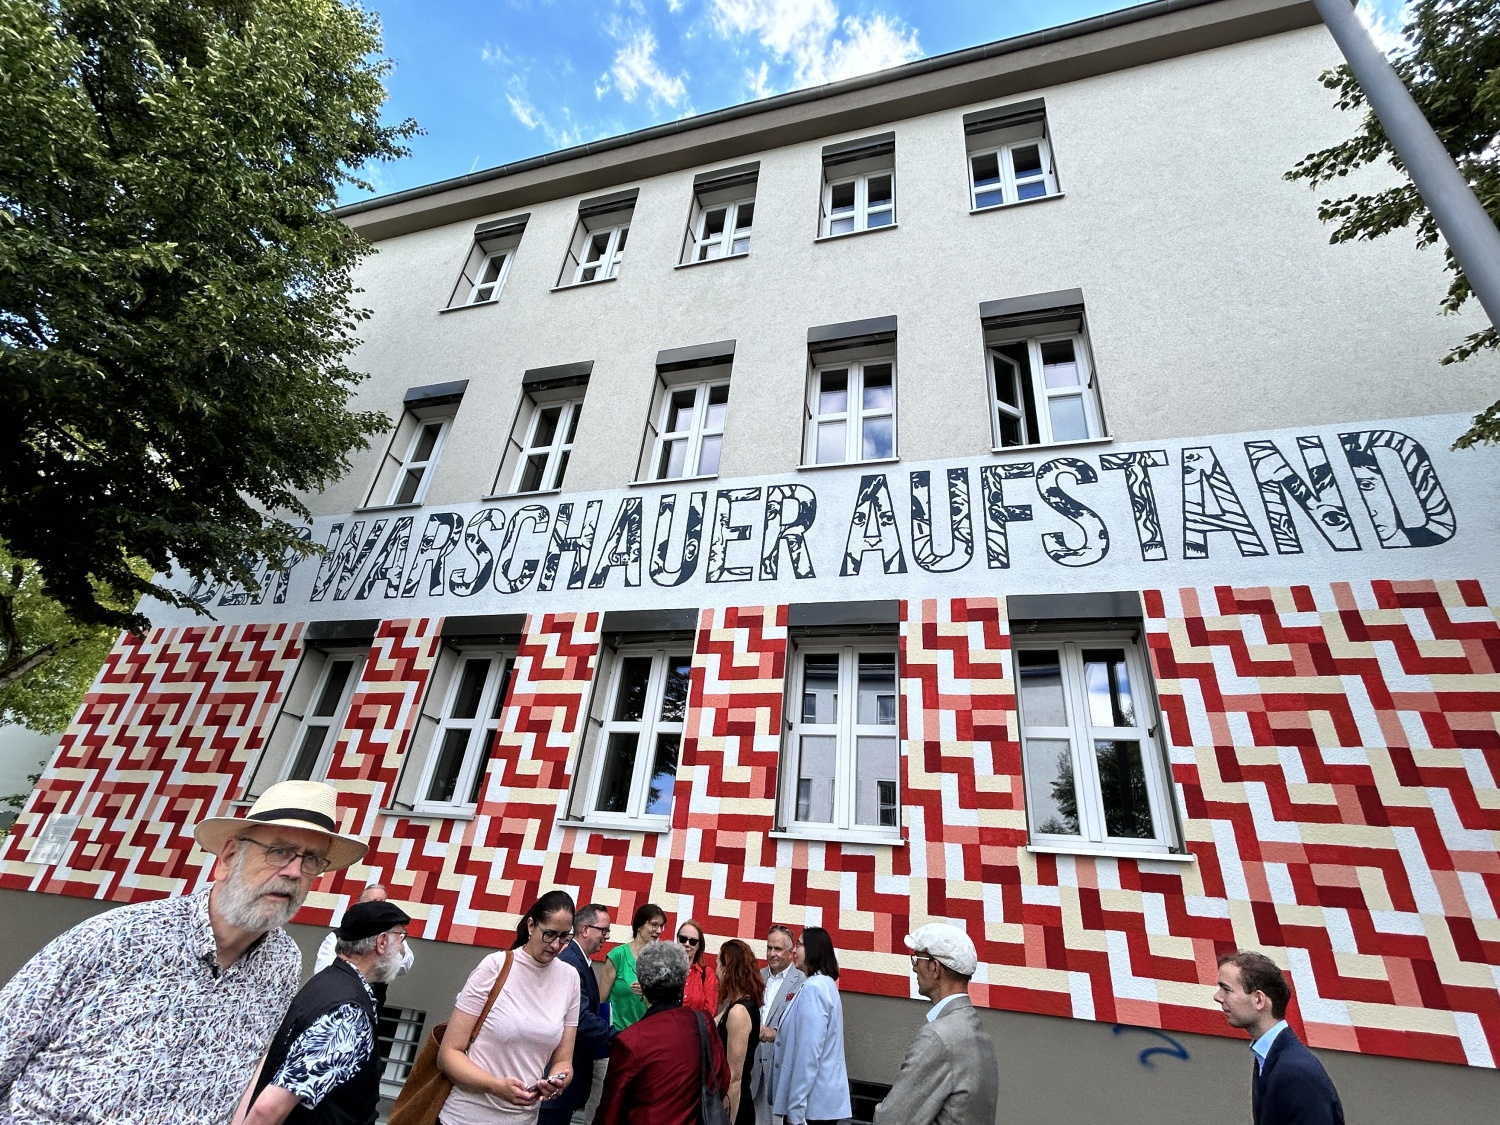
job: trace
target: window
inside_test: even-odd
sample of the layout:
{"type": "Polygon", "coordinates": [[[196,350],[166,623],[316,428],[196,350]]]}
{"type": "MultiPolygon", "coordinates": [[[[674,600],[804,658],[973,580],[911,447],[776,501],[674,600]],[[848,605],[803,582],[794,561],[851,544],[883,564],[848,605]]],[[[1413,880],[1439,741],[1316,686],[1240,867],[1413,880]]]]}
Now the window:
{"type": "Polygon", "coordinates": [[[601,726],[597,738],[586,818],[593,820],[655,821],[665,824],[671,810],[689,692],[692,655],[690,643],[680,647],[652,650],[626,648],[619,650],[614,660],[601,726]]]}
{"type": "Polygon", "coordinates": [[[996,449],[1094,439],[1104,435],[1102,415],[1085,329],[1081,295],[1077,290],[985,304],[981,311],[985,331],[993,439],[996,449]],[[1059,299],[1077,303],[1054,305],[1059,299]]]}
{"type": "Polygon", "coordinates": [[[964,116],[972,210],[979,210],[1058,194],[1057,180],[1047,133],[1045,109],[1041,99],[964,116]]]}
{"type": "Polygon", "coordinates": [[[498,299],[528,221],[527,214],[480,225],[475,232],[474,241],[448,303],[449,309],[493,302],[498,299]]]}
{"type": "Polygon", "coordinates": [[[383,1006],[378,1011],[378,1051],[381,1062],[380,1096],[389,1100],[398,1097],[409,1075],[421,1045],[425,1015],[424,1011],[383,1006]]]}
{"type": "Polygon", "coordinates": [[[824,179],[820,233],[824,237],[848,234],[895,225],[894,133],[826,147],[823,155],[824,179]]]}
{"type": "Polygon", "coordinates": [[[563,486],[579,424],[592,363],[586,362],[528,371],[523,377],[523,393],[512,425],[510,438],[493,489],[493,494],[521,494],[557,490],[563,486]]]}
{"type": "Polygon", "coordinates": [[[312,697],[312,706],[306,711],[294,741],[294,750],[289,759],[284,780],[322,780],[326,778],[332,753],[364,661],[364,654],[331,654],[326,658],[312,697]]]}
{"type": "Polygon", "coordinates": [[[618,276],[628,237],[637,191],[633,190],[585,201],[580,204],[578,223],[558,283],[559,288],[612,279],[618,276]]]}
{"type": "Polygon", "coordinates": [[[1152,733],[1154,708],[1146,660],[1132,633],[1091,633],[1075,630],[1053,636],[1014,640],[1014,653],[1032,843],[1065,846],[1082,843],[1128,850],[1168,850],[1174,835],[1165,766],[1152,733]]]}
{"type": "Polygon", "coordinates": [[[411,388],[405,396],[402,416],[397,424],[366,501],[366,505],[412,505],[424,503],[468,380],[411,388]]]}
{"type": "Polygon", "coordinates": [[[851,830],[899,830],[899,702],[895,643],[829,644],[811,643],[796,653],[788,750],[793,767],[784,771],[784,801],[791,825],[851,830]]]}
{"type": "Polygon", "coordinates": [[[695,384],[673,389],[667,396],[654,461],[653,480],[717,474],[729,393],[729,382],[695,384]]]}
{"type": "Polygon", "coordinates": [[[514,669],[514,657],[504,652],[465,648],[456,655],[457,664],[449,683],[415,804],[415,811],[472,810],[478,803],[489,758],[497,735],[500,717],[514,669]]]}
{"type": "Polygon", "coordinates": [[[809,441],[806,456],[810,464],[831,464],[894,457],[894,371],[892,362],[886,360],[848,363],[815,369],[809,396],[809,441]]]}
{"type": "Polygon", "coordinates": [[[636,475],[636,480],[662,480],[714,475],[718,474],[730,392],[730,379],[735,341],[729,341],[661,351],[657,357],[657,378],[636,475]]]}
{"type": "Polygon", "coordinates": [[[682,263],[687,264],[748,253],[753,222],[759,162],[703,174],[695,178],[693,204],[685,237],[682,263]]]}

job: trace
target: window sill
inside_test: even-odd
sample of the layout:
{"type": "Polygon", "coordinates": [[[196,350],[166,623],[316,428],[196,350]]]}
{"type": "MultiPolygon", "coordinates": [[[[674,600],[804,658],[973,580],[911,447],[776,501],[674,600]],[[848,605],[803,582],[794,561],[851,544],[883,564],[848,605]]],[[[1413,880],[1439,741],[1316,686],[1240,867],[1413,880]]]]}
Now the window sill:
{"type": "Polygon", "coordinates": [[[821,464],[802,464],[795,467],[798,472],[828,470],[894,464],[900,463],[900,457],[890,457],[888,458],[821,464]]]}
{"type": "Polygon", "coordinates": [[[1029,844],[1023,849],[1034,854],[1078,856],[1176,863],[1196,863],[1196,857],[1190,853],[1133,851],[1085,844],[1075,845],[1055,845],[1029,844]]]}
{"type": "Polygon", "coordinates": [[[614,821],[603,821],[588,819],[559,818],[555,823],[560,827],[578,830],[610,833],[622,835],[635,835],[642,834],[665,835],[673,831],[670,822],[656,823],[636,820],[614,821]]]}
{"type": "Polygon", "coordinates": [[[453,313],[469,309],[493,306],[499,303],[499,295],[486,301],[470,303],[466,303],[455,306],[446,307],[439,310],[439,315],[453,313]]]}
{"type": "Polygon", "coordinates": [[[562,490],[557,488],[526,492],[517,492],[501,494],[494,494],[481,497],[481,502],[491,502],[535,498],[555,495],[559,495],[562,490]]]}
{"type": "Polygon", "coordinates": [[[557,292],[578,289],[600,285],[618,281],[618,276],[613,277],[599,278],[589,281],[570,283],[552,287],[551,292],[557,292]]]}
{"type": "Polygon", "coordinates": [[[907,842],[903,835],[892,834],[885,832],[875,832],[845,831],[830,828],[822,831],[799,830],[795,831],[783,830],[773,830],[766,834],[770,838],[809,842],[896,847],[905,847],[907,842]]]}
{"type": "Polygon", "coordinates": [[[1049,450],[1108,444],[1115,441],[1111,434],[1097,437],[1071,440],[1070,441],[1012,446],[992,447],[991,454],[1011,454],[1037,450],[1049,450]]]}
{"type": "Polygon", "coordinates": [[[706,474],[702,475],[645,480],[629,481],[627,487],[644,487],[654,485],[678,485],[689,483],[719,480],[718,474],[706,474]]]}
{"type": "Polygon", "coordinates": [[[860,236],[898,229],[899,223],[892,223],[885,226],[869,227],[858,230],[835,234],[821,235],[812,240],[816,243],[833,242],[860,236]]]}
{"type": "Polygon", "coordinates": [[[1043,203],[1053,200],[1065,198],[1065,193],[1059,192],[1052,194],[1013,202],[990,205],[982,208],[971,208],[970,215],[976,215],[999,211],[1003,211],[1035,204],[1043,203]]]}
{"type": "Polygon", "coordinates": [[[371,505],[355,508],[352,514],[357,515],[386,512],[416,510],[423,506],[422,502],[411,502],[402,504],[371,505]]]}
{"type": "Polygon", "coordinates": [[[384,807],[377,810],[379,814],[389,817],[403,819],[452,820],[470,821],[476,817],[476,809],[442,811],[409,809],[394,807],[384,807]]]}
{"type": "Polygon", "coordinates": [[[718,262],[747,258],[750,253],[746,251],[697,261],[683,262],[673,268],[678,270],[682,269],[708,265],[718,262]]]}

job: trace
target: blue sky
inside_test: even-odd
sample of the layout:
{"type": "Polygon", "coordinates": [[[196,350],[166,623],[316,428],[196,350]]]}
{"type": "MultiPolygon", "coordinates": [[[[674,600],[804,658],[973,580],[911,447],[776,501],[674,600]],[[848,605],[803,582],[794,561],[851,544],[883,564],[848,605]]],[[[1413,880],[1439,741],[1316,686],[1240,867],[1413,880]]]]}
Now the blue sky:
{"type": "MultiPolygon", "coordinates": [[[[387,120],[411,116],[427,131],[411,143],[412,157],[366,170],[381,195],[638,128],[1032,31],[1128,6],[1117,0],[714,0],[366,0],[382,17],[386,52],[396,65],[388,80],[387,120]]],[[[1390,42],[1399,0],[1362,0],[1376,14],[1378,37],[1390,42]]],[[[345,203],[367,194],[349,191],[345,203]]]]}

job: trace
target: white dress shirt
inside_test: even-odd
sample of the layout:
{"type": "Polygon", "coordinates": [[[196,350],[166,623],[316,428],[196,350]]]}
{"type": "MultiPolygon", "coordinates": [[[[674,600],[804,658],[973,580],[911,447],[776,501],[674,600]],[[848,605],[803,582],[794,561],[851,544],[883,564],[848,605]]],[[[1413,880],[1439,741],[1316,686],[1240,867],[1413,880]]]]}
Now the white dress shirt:
{"type": "Polygon", "coordinates": [[[764,996],[764,1002],[761,1008],[761,1024],[765,1027],[770,1009],[776,1001],[785,983],[787,970],[783,969],[780,973],[770,975],[767,980],[764,996]]]}

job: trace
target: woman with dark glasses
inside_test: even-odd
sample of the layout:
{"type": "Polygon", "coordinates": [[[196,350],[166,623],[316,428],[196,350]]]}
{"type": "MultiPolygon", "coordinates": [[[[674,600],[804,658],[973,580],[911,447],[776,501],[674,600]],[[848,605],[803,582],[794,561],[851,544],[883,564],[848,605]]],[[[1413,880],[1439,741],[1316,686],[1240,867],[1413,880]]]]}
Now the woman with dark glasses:
{"type": "Polygon", "coordinates": [[[581,984],[576,970],[557,955],[573,937],[574,902],[568,893],[556,889],[541,897],[520,921],[513,949],[488,955],[471,974],[457,1001],[440,1049],[438,1063],[455,1085],[440,1110],[440,1125],[532,1125],[537,1119],[541,1102],[558,1095],[571,1082],[574,1041],[580,1006],[581,984]],[[471,1046],[468,1041],[508,960],[509,970],[471,1046]]]}
{"type": "Polygon", "coordinates": [[[688,956],[689,968],[684,991],[683,1003],[685,1007],[703,1012],[712,1020],[718,1017],[718,984],[714,966],[704,959],[705,943],[702,927],[690,918],[679,925],[677,933],[677,942],[688,956]]]}

